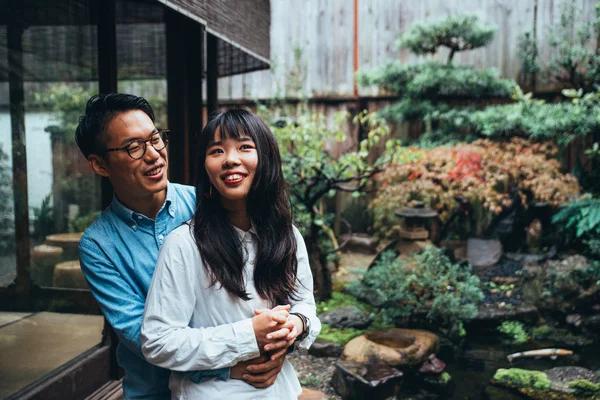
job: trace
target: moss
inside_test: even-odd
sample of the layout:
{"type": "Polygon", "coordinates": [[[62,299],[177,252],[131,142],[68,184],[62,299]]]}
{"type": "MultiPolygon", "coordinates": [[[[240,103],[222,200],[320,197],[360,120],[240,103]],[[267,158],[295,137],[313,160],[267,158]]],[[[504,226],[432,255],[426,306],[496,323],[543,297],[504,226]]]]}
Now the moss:
{"type": "Polygon", "coordinates": [[[317,314],[337,309],[349,305],[356,305],[362,310],[369,313],[373,310],[371,306],[358,300],[354,297],[350,295],[339,292],[333,292],[331,299],[325,302],[321,302],[317,303],[317,314]]]}
{"type": "Polygon", "coordinates": [[[511,344],[521,344],[526,343],[530,340],[524,325],[518,321],[504,321],[498,329],[505,337],[505,342],[511,344]]]}
{"type": "Polygon", "coordinates": [[[441,382],[445,384],[451,381],[451,375],[447,372],[443,372],[440,377],[440,382],[441,382]]]}
{"type": "Polygon", "coordinates": [[[551,383],[546,374],[540,371],[527,370],[518,368],[504,369],[497,369],[497,371],[493,378],[498,381],[511,383],[519,387],[526,387],[533,388],[537,390],[546,390],[550,388],[551,383]]]}
{"type": "Polygon", "coordinates": [[[556,329],[546,325],[536,327],[532,328],[531,333],[533,338],[538,340],[547,338],[555,334],[556,329]]]}
{"type": "Polygon", "coordinates": [[[574,389],[577,395],[585,396],[589,396],[600,395],[600,384],[596,384],[588,380],[584,379],[579,379],[581,380],[576,380],[568,383],[568,387],[574,389]]]}
{"type": "Polygon", "coordinates": [[[344,345],[353,338],[364,334],[367,330],[360,330],[352,328],[343,328],[345,329],[331,327],[327,324],[322,324],[321,332],[318,336],[319,339],[321,339],[337,343],[344,345]]]}

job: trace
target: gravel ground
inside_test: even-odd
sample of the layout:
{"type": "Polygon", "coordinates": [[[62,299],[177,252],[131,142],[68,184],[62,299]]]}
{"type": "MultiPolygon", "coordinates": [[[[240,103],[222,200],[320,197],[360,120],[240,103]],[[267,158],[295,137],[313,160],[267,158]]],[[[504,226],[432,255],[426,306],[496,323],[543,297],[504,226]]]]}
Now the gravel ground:
{"type": "Polygon", "coordinates": [[[292,364],[298,376],[299,381],[303,387],[320,391],[326,394],[328,400],[337,400],[341,398],[330,384],[333,373],[335,369],[335,365],[339,358],[333,357],[322,358],[312,356],[305,353],[299,354],[291,354],[286,357],[292,364]]]}

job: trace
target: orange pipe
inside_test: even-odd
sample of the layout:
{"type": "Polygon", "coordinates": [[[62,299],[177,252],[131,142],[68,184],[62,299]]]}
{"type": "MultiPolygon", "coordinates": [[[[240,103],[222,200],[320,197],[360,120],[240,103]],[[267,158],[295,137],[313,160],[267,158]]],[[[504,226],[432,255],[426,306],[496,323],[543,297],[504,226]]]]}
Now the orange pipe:
{"type": "Polygon", "coordinates": [[[357,72],[359,67],[358,54],[359,49],[358,44],[358,0],[354,0],[354,27],[353,50],[354,61],[353,76],[353,89],[354,97],[358,97],[357,72]]]}

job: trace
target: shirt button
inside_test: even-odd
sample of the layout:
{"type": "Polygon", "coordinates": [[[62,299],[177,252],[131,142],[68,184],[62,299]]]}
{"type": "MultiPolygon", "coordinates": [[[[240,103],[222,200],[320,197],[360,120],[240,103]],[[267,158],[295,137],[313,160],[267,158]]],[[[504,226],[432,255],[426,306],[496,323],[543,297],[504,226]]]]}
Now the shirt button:
{"type": "Polygon", "coordinates": [[[158,239],[161,241],[163,241],[164,237],[162,234],[158,236],[158,239]]]}
{"type": "Polygon", "coordinates": [[[255,263],[255,259],[253,259],[248,262],[252,265],[256,264],[255,263]]]}
{"type": "Polygon", "coordinates": [[[139,219],[137,220],[141,220],[142,218],[142,217],[140,214],[137,218],[139,219]]]}
{"type": "Polygon", "coordinates": [[[136,225],[132,225],[132,229],[135,230],[137,229],[137,226],[136,225]]]}

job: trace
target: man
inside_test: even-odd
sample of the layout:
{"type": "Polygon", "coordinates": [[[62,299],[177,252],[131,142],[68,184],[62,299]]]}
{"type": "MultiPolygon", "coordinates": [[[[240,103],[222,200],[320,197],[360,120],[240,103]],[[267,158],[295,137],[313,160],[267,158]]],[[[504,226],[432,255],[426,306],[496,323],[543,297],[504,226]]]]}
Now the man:
{"type": "MultiPolygon", "coordinates": [[[[115,331],[120,341],[117,351],[118,364],[124,369],[123,390],[126,399],[170,399],[168,382],[170,372],[149,364],[141,354],[140,332],[145,301],[160,248],[169,232],[191,218],[195,207],[195,188],[168,182],[167,131],[155,129],[153,109],[144,98],[126,94],[100,94],[90,98],[76,130],[76,142],[94,172],[109,179],[114,189],[113,201],[86,231],[80,242],[79,248],[82,270],[103,313],[115,331]]],[[[195,380],[200,376],[221,379],[233,378],[243,379],[257,388],[271,385],[281,369],[283,356],[273,361],[263,357],[227,369],[197,372],[189,376],[195,380]]],[[[290,344],[282,340],[277,345],[282,348],[290,344]]]]}

